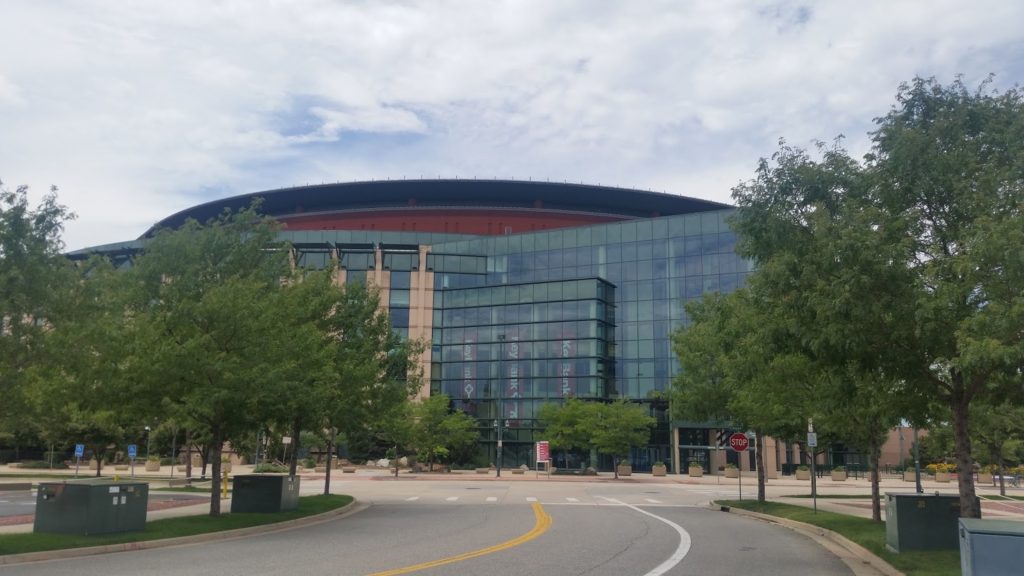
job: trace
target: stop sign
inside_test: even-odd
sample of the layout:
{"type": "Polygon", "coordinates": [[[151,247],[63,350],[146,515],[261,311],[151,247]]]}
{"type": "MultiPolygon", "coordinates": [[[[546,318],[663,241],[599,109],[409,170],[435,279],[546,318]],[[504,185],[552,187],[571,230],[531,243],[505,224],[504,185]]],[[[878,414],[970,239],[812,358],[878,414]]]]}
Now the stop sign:
{"type": "Polygon", "coordinates": [[[749,445],[749,440],[745,434],[741,433],[735,433],[729,436],[729,441],[730,447],[737,452],[742,452],[747,450],[749,445]]]}

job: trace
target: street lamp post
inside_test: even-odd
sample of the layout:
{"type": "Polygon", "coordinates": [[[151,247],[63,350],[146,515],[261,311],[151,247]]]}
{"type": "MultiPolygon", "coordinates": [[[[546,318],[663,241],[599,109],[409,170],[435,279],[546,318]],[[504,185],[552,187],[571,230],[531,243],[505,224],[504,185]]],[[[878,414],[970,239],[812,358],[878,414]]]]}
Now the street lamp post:
{"type": "Polygon", "coordinates": [[[498,403],[497,436],[497,469],[496,476],[500,478],[503,464],[503,427],[504,421],[503,396],[501,388],[504,375],[503,371],[505,335],[500,333],[497,337],[499,344],[499,376],[497,380],[497,388],[496,390],[498,403]]]}
{"type": "Polygon", "coordinates": [[[147,441],[146,454],[147,462],[150,454],[151,438],[151,429],[148,425],[144,427],[146,434],[147,441]]]}

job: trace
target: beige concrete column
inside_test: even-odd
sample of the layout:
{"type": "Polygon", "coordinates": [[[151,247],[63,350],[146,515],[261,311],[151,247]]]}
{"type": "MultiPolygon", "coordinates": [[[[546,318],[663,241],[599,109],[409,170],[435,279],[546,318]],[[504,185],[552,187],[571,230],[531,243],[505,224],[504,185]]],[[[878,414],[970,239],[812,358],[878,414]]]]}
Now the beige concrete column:
{"type": "Polygon", "coordinates": [[[680,474],[681,469],[680,460],[681,455],[679,445],[679,429],[674,427],[671,431],[670,440],[672,455],[672,473],[677,475],[680,474]]]}

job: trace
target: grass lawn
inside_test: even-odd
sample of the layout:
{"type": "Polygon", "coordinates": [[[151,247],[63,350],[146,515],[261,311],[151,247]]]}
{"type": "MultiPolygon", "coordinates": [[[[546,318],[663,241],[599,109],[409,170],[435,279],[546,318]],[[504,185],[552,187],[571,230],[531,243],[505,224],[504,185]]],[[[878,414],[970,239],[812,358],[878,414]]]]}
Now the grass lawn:
{"type": "MultiPolygon", "coordinates": [[[[183,486],[177,487],[155,488],[151,488],[149,492],[168,492],[191,493],[197,493],[209,495],[212,490],[208,484],[205,486],[183,486]]],[[[232,491],[230,485],[227,491],[228,491],[229,495],[232,491]]]]}
{"type": "MultiPolygon", "coordinates": [[[[819,494],[816,496],[820,499],[864,499],[871,500],[871,494],[819,494]]],[[[813,495],[807,494],[796,494],[792,495],[781,496],[787,498],[811,499],[813,495]]],[[[884,502],[884,493],[882,496],[884,502]]]]}
{"type": "Polygon", "coordinates": [[[0,535],[0,555],[25,553],[61,549],[145,541],[194,535],[275,523],[318,514],[339,508],[351,502],[353,497],[345,495],[318,495],[300,497],[297,510],[274,514],[223,514],[219,517],[201,516],[178,517],[147,522],[145,531],[104,535],[86,536],[34,533],[0,535]]]}
{"type": "Polygon", "coordinates": [[[885,547],[886,536],[884,523],[875,523],[867,519],[819,510],[816,514],[809,508],[772,502],[760,504],[755,501],[715,501],[719,504],[789,519],[822,527],[834,531],[859,544],[909,576],[960,576],[959,550],[923,551],[910,551],[897,554],[888,551],[885,547]]]}

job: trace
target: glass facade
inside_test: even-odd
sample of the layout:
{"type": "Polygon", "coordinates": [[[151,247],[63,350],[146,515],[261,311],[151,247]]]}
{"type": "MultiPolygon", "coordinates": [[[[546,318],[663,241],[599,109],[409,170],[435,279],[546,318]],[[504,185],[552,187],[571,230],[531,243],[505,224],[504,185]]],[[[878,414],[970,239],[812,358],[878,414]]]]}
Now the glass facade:
{"type": "MultiPolygon", "coordinates": [[[[725,223],[731,209],[709,212],[453,242],[432,246],[435,275],[432,389],[461,399],[459,379],[467,376],[456,367],[467,364],[458,358],[460,344],[476,366],[481,362],[494,363],[499,353],[491,348],[500,332],[522,339],[521,347],[534,355],[547,356],[521,417],[536,413],[538,403],[561,400],[551,372],[558,369],[557,346],[545,348],[540,342],[558,342],[561,334],[572,335],[573,354],[580,356],[573,368],[574,377],[587,384],[573,394],[583,398],[608,399],[620,396],[646,404],[657,421],[649,446],[635,450],[631,459],[636,469],[648,469],[655,460],[671,461],[667,392],[678,367],[671,345],[671,332],[687,322],[683,304],[708,292],[730,292],[741,286],[752,267],[735,254],[736,237],[725,223]],[[615,297],[587,302],[571,289],[564,288],[566,279],[599,279],[615,297]],[[492,289],[503,286],[501,312],[490,312],[492,289]],[[602,306],[614,314],[602,320],[586,316],[602,306]],[[466,337],[474,341],[466,351],[466,337]]],[[[487,434],[494,411],[480,413],[481,406],[460,401],[457,405],[480,418],[489,453],[493,455],[494,433],[487,434]]],[[[476,371],[467,373],[491,391],[496,367],[486,369],[487,378],[479,379],[476,371]]],[[[506,450],[505,465],[529,463],[528,457],[510,460],[506,450]]],[[[518,431],[534,429],[533,422],[518,431]]],[[[512,375],[504,375],[506,388],[512,375]]],[[[528,441],[521,433],[515,438],[528,441]]]]}

